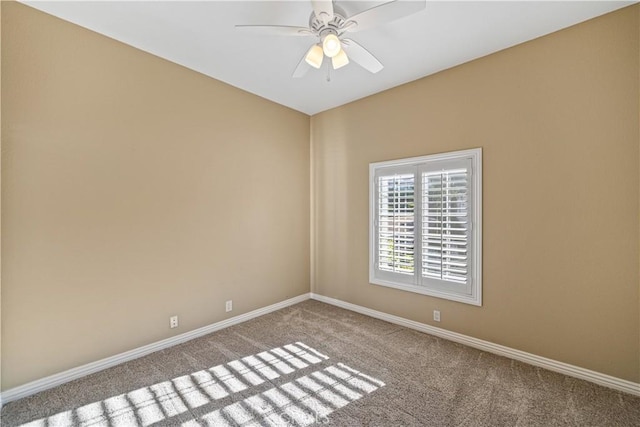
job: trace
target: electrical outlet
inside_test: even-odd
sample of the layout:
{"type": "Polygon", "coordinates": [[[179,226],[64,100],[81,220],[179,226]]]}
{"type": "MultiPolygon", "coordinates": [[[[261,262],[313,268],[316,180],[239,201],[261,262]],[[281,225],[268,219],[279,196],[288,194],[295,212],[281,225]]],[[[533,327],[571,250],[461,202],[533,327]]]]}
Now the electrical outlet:
{"type": "Polygon", "coordinates": [[[226,301],[225,308],[226,312],[228,312],[232,311],[233,304],[232,300],[228,300],[230,301],[226,301]]]}
{"type": "Polygon", "coordinates": [[[170,328],[174,328],[178,327],[178,316],[174,316],[170,317],[170,328]]]}
{"type": "Polygon", "coordinates": [[[433,320],[437,322],[440,322],[441,318],[440,317],[440,311],[438,310],[434,310],[433,313],[433,320]]]}

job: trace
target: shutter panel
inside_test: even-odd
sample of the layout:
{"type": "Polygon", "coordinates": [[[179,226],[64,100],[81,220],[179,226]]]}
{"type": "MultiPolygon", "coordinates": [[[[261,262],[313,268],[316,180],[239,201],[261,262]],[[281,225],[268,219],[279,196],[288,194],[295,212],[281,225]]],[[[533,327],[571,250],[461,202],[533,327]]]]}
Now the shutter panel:
{"type": "Polygon", "coordinates": [[[422,216],[421,221],[422,233],[421,240],[422,246],[421,275],[425,278],[432,278],[466,285],[469,280],[469,263],[468,252],[470,232],[470,206],[469,189],[470,179],[467,167],[447,170],[423,172],[421,176],[422,192],[422,216]]]}
{"type": "Polygon", "coordinates": [[[415,175],[411,173],[387,175],[378,177],[378,211],[376,228],[377,234],[377,250],[378,270],[409,275],[414,275],[415,231],[415,175]]]}

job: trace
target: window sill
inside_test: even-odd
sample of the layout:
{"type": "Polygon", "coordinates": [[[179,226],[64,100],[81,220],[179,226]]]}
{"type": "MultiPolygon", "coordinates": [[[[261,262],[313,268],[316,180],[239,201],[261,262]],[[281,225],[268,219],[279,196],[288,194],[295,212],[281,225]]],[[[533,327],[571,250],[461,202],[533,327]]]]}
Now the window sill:
{"type": "Polygon", "coordinates": [[[375,285],[388,287],[405,291],[421,294],[468,304],[478,306],[482,306],[481,295],[472,295],[444,292],[417,285],[407,284],[402,284],[388,281],[377,278],[370,278],[370,283],[375,285]]]}

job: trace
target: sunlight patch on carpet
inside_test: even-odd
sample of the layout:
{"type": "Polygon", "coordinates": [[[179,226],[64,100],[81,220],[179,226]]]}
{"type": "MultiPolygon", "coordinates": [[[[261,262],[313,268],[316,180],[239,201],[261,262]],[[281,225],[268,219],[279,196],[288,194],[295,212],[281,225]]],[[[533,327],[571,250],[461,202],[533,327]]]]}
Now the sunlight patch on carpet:
{"type": "Polygon", "coordinates": [[[274,426],[305,426],[325,420],[334,411],[360,399],[384,386],[383,382],[341,363],[337,363],[324,367],[318,366],[315,371],[294,377],[298,371],[328,361],[329,357],[300,342],[296,342],[235,360],[111,397],[25,424],[24,427],[76,426],[89,427],[149,426],[161,422],[181,423],[182,427],[212,426],[223,427],[263,425],[274,426]],[[291,376],[292,380],[264,391],[251,393],[252,388],[285,376],[291,376]],[[215,402],[242,392],[240,400],[231,403],[215,402]],[[194,416],[192,411],[199,409],[206,414],[194,416]]]}
{"type": "MultiPolygon", "coordinates": [[[[24,424],[23,427],[78,426],[89,427],[140,426],[145,427],[177,416],[264,383],[294,373],[299,370],[326,361],[329,357],[300,342],[278,347],[207,369],[198,371],[92,403],[24,424]]],[[[245,401],[230,405],[219,410],[223,418],[231,420],[234,424],[226,425],[243,425],[245,420],[254,416],[254,412],[247,412],[245,401]]],[[[212,412],[210,418],[215,416],[212,412]]]]}

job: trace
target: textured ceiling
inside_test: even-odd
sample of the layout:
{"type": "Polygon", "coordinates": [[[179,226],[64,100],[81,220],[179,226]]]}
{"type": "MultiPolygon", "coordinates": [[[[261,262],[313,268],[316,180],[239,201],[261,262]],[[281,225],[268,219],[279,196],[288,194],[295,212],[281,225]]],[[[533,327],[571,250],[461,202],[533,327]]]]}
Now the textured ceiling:
{"type": "MultiPolygon", "coordinates": [[[[328,82],[326,65],[319,70],[311,69],[303,78],[291,79],[292,72],[315,38],[309,37],[264,36],[243,33],[234,28],[234,24],[270,24],[307,26],[312,8],[309,1],[238,1],[126,1],[70,1],[27,1],[23,3],[189,68],[270,100],[308,114],[314,114],[437,72],[558,30],[634,3],[629,1],[508,1],[492,2],[428,1],[422,12],[348,36],[371,51],[386,67],[378,73],[372,74],[353,63],[332,73],[328,82]]],[[[349,16],[383,2],[357,1],[337,1],[349,16]]]]}

